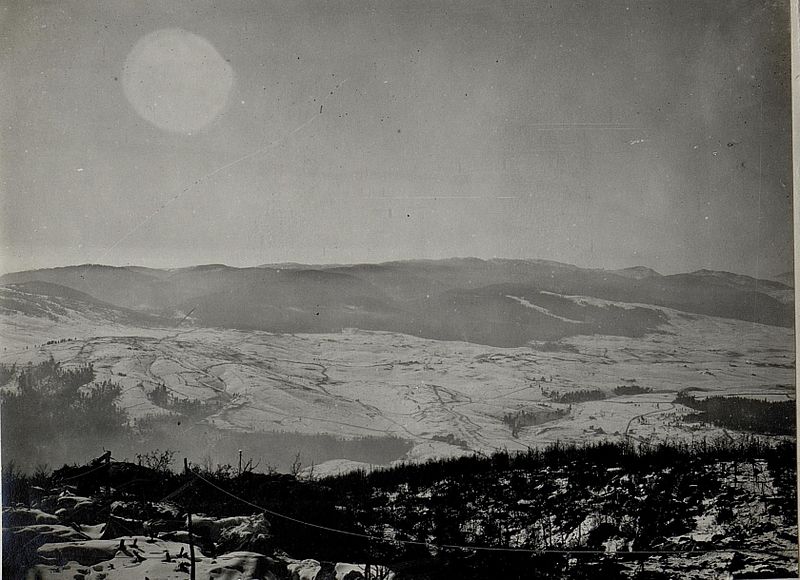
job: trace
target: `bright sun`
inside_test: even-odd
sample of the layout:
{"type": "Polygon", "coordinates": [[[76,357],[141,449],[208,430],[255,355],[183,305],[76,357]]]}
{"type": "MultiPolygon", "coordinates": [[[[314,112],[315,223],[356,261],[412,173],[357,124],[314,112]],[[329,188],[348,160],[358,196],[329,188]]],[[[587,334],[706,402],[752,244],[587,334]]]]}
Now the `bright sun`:
{"type": "Polygon", "coordinates": [[[123,69],[123,89],[127,99],[139,115],[157,127],[171,132],[188,133],[202,129],[215,120],[226,107],[233,83],[233,70],[212,44],[202,37],[181,29],[163,29],[152,32],[140,39],[129,54],[123,69]]]}

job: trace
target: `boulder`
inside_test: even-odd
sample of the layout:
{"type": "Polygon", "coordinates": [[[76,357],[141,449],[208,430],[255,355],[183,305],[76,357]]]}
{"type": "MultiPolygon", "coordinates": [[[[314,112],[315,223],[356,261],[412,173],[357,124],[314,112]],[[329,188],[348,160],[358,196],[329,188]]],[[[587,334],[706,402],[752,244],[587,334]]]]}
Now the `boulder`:
{"type": "Polygon", "coordinates": [[[238,551],[225,554],[216,558],[208,572],[208,578],[214,580],[235,580],[256,578],[266,580],[277,580],[285,576],[278,562],[259,553],[243,551],[238,551]]]}
{"type": "Polygon", "coordinates": [[[25,526],[41,524],[56,524],[60,522],[56,516],[37,509],[18,507],[12,507],[8,508],[4,508],[2,513],[3,527],[10,527],[25,526]]]}
{"type": "Polygon", "coordinates": [[[90,566],[114,558],[120,543],[116,540],[88,540],[83,542],[75,541],[45,544],[37,550],[39,556],[47,561],[58,564],[74,561],[84,566],[90,566]]]}
{"type": "MultiPolygon", "coordinates": [[[[312,559],[296,560],[289,558],[283,558],[284,564],[291,580],[363,580],[366,576],[366,564],[320,562],[312,559]]],[[[394,572],[384,566],[370,565],[371,577],[391,580],[395,578],[394,572]]]]}
{"type": "Polygon", "coordinates": [[[66,494],[62,494],[57,500],[56,504],[58,509],[55,514],[64,521],[71,521],[83,524],[98,523],[104,519],[101,515],[104,509],[99,501],[91,498],[66,494]]]}
{"type": "Polygon", "coordinates": [[[233,550],[247,550],[259,552],[268,552],[271,545],[270,525],[262,513],[244,518],[225,518],[217,521],[220,531],[217,542],[220,549],[224,551],[233,550]]]}
{"type": "Polygon", "coordinates": [[[268,524],[261,514],[256,516],[235,516],[223,518],[214,518],[202,516],[194,516],[192,521],[194,532],[200,536],[204,536],[214,542],[218,542],[225,531],[235,528],[248,529],[263,531],[265,528],[268,533],[268,524]]]}
{"type": "Polygon", "coordinates": [[[48,543],[57,542],[80,541],[90,539],[87,535],[71,527],[58,524],[38,524],[27,526],[17,527],[12,530],[8,530],[9,536],[23,543],[36,543],[40,545],[48,543]]]}
{"type": "Polygon", "coordinates": [[[180,519],[182,515],[180,508],[172,504],[164,502],[154,503],[147,502],[143,505],[137,501],[116,501],[111,504],[110,509],[111,514],[126,518],[147,520],[150,519],[180,519]]]}
{"type": "Polygon", "coordinates": [[[41,524],[37,525],[25,526],[13,528],[8,528],[3,531],[3,546],[4,560],[3,565],[9,569],[24,570],[37,561],[38,555],[37,551],[41,546],[52,543],[58,543],[75,541],[76,542],[88,539],[85,535],[73,528],[57,524],[41,524]]]}
{"type": "Polygon", "coordinates": [[[288,561],[286,566],[289,573],[290,580],[316,580],[317,575],[321,568],[320,562],[312,559],[306,559],[301,561],[293,560],[288,561]]]}
{"type": "Polygon", "coordinates": [[[141,520],[119,517],[114,515],[110,515],[105,526],[100,539],[111,539],[126,536],[145,535],[143,522],[141,520]]]}
{"type": "Polygon", "coordinates": [[[143,527],[144,535],[156,536],[162,534],[186,529],[186,521],[179,519],[155,519],[144,522],[143,527]]]}
{"type": "Polygon", "coordinates": [[[365,569],[365,565],[358,565],[343,563],[336,563],[334,571],[336,580],[362,580],[365,578],[364,573],[365,569]]]}

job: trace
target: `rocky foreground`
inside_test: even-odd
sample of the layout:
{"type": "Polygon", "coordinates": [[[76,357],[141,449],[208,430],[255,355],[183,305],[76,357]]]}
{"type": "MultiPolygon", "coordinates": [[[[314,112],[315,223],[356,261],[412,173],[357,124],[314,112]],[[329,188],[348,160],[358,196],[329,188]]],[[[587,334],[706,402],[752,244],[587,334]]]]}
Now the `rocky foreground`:
{"type": "Polygon", "coordinates": [[[188,521],[178,506],[168,501],[143,504],[79,496],[65,488],[57,493],[44,495],[32,503],[38,507],[15,506],[3,508],[4,576],[8,578],[81,580],[123,579],[182,580],[189,579],[193,552],[196,578],[211,579],[316,579],[357,580],[367,578],[392,579],[395,575],[384,566],[346,563],[291,558],[275,547],[268,520],[261,514],[220,518],[197,516],[192,517],[193,532],[191,544],[187,527],[188,521]]]}
{"type": "Polygon", "coordinates": [[[3,569],[5,578],[61,578],[73,580],[190,578],[193,548],[196,578],[339,580],[403,578],[624,578],[633,580],[795,578],[798,568],[795,445],[789,441],[768,445],[755,438],[739,441],[651,447],[627,445],[559,446],[517,454],[466,457],[316,479],[294,474],[239,472],[227,465],[211,471],[186,464],[183,473],[110,460],[110,453],[90,464],[29,476],[4,470],[3,569]]]}

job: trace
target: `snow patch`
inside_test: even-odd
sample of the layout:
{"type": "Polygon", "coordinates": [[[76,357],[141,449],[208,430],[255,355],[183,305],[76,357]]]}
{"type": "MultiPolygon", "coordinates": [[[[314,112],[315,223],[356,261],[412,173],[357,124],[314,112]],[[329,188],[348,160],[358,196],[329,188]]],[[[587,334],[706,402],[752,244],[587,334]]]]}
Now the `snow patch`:
{"type": "Polygon", "coordinates": [[[506,295],[506,297],[511,299],[528,308],[533,309],[541,313],[556,319],[573,324],[581,324],[582,322],[557,315],[545,308],[538,305],[534,304],[523,298],[511,295],[506,295]]]}

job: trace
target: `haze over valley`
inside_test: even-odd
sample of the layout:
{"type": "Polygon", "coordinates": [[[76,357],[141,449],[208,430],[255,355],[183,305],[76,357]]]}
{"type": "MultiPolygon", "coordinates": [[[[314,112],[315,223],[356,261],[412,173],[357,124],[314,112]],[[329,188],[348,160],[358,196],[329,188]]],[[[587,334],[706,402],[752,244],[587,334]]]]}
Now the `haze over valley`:
{"type": "MultiPolygon", "coordinates": [[[[211,265],[174,270],[86,265],[8,274],[1,278],[3,363],[21,365],[53,358],[67,368],[92,364],[98,382],[108,380],[121,386],[118,403],[132,422],[167,417],[155,446],[176,448],[196,461],[230,462],[238,446],[262,461],[287,469],[287,446],[304,454],[305,466],[315,463],[317,472],[502,449],[519,450],[556,441],[631,440],[691,440],[731,433],[729,429],[685,419],[693,410],[674,401],[680,392],[706,397],[730,395],[779,401],[794,399],[793,289],[783,283],[710,270],[665,277],[645,267],[618,271],[590,270],[548,261],[453,259],[342,266],[271,265],[245,269],[211,265]],[[306,437],[331,437],[312,446],[306,437]]],[[[103,441],[77,448],[55,447],[40,457],[14,458],[20,462],[82,460],[102,452],[103,441]]]]}

